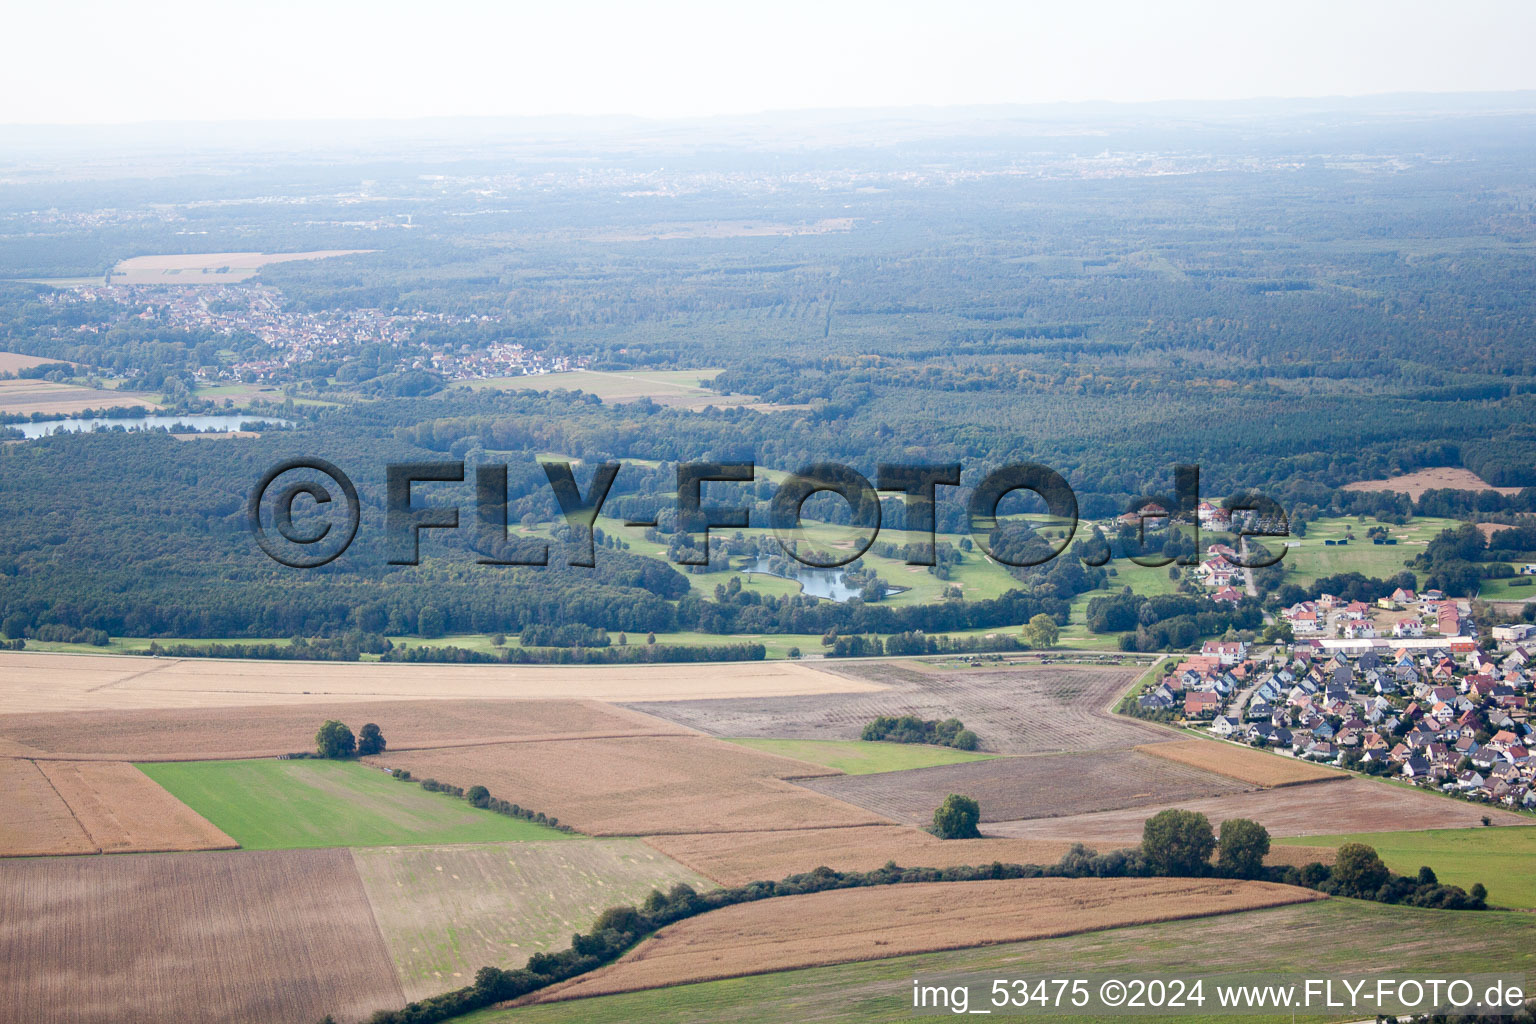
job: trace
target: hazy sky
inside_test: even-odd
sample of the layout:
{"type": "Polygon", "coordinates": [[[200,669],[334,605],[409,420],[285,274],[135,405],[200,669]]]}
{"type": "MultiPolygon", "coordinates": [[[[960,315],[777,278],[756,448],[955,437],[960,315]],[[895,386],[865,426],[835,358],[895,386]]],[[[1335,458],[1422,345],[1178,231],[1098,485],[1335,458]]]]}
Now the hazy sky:
{"type": "Polygon", "coordinates": [[[1536,4],[1527,0],[1325,0],[1187,2],[1060,0],[1044,3],[869,2],[629,3],[500,0],[278,0],[239,4],[221,0],[51,0],[8,5],[4,61],[0,61],[0,123],[119,122],[146,120],[576,114],[706,115],[803,108],[1350,95],[1405,91],[1474,91],[1536,88],[1536,4]]]}

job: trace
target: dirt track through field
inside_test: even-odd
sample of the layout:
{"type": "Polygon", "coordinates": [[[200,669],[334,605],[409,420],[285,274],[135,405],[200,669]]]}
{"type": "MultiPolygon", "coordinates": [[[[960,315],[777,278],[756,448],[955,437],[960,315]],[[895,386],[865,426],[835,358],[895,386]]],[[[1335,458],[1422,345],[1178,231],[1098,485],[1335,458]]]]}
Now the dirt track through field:
{"type": "Polygon", "coordinates": [[[996,822],[1153,805],[1242,792],[1249,787],[1235,779],[1133,751],[1009,757],[900,772],[806,780],[805,786],[901,822],[925,826],[948,794],[963,794],[979,801],[982,822],[996,822]]]}
{"type": "Polygon", "coordinates": [[[1107,709],[1146,667],[1016,666],[977,668],[923,665],[898,661],[827,665],[827,673],[882,688],[872,691],[792,697],[634,703],[629,706],[717,736],[858,740],[863,726],[877,716],[915,715],[929,719],[959,718],[978,735],[985,750],[1009,753],[1040,753],[1080,750],[1117,750],[1171,738],[1167,730],[1110,713],[1107,709]]]}
{"type": "Polygon", "coordinates": [[[160,661],[147,657],[112,655],[60,655],[24,652],[0,652],[0,715],[44,711],[155,708],[201,708],[403,700],[488,699],[591,699],[611,701],[665,701],[879,691],[880,686],[789,662],[694,663],[623,666],[469,665],[382,663],[269,662],[203,658],[160,661]]]}
{"type": "Polygon", "coordinates": [[[1502,810],[1365,779],[1353,778],[1329,783],[1244,792],[1221,797],[1043,819],[997,822],[987,826],[989,834],[1032,839],[1076,839],[1104,850],[1139,843],[1145,819],[1163,808],[1173,806],[1205,813],[1216,827],[1226,818],[1243,817],[1256,820],[1276,836],[1300,836],[1385,831],[1478,827],[1484,814],[1496,824],[1529,824],[1531,819],[1502,810]]]}
{"type": "Polygon", "coordinates": [[[329,1013],[354,1022],[381,1008],[396,1008],[405,1002],[348,850],[309,850],[58,858],[0,861],[0,1021],[33,1024],[159,1024],[166,1021],[237,1021],[243,1024],[284,1024],[317,1020],[329,1013]]]}
{"type": "Polygon", "coordinates": [[[1109,928],[1234,912],[1322,899],[1315,891],[1260,882],[1175,879],[1053,879],[907,884],[840,890],[771,899],[718,910],[668,926],[615,963],[539,995],[538,1002],[569,999],[791,969],[1065,935],[1109,928]]]}

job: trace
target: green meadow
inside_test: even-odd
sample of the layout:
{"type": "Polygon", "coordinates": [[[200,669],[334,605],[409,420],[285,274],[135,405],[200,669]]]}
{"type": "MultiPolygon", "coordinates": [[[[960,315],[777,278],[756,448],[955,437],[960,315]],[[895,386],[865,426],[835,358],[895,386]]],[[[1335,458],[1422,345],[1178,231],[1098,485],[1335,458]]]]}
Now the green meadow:
{"type": "Polygon", "coordinates": [[[400,782],[379,770],[354,762],[266,759],[227,761],[149,763],[137,765],[148,776],[247,849],[267,849],[460,843],[566,839],[568,833],[476,808],[458,798],[425,791],[413,782],[400,782]]]}

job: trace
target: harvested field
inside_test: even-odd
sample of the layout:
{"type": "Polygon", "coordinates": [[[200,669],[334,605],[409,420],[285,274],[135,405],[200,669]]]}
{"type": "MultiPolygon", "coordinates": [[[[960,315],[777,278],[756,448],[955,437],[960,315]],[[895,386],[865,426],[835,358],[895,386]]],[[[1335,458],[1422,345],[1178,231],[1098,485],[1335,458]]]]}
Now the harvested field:
{"type": "Polygon", "coordinates": [[[0,1017],[8,1021],[131,1024],[184,1020],[285,1024],[317,1020],[329,1012],[351,1022],[405,1002],[348,850],[287,852],[232,852],[0,861],[0,1017]]]}
{"type": "Polygon", "coordinates": [[[742,885],[755,880],[777,880],[825,865],[839,871],[870,871],[893,861],[904,867],[942,867],[980,865],[995,862],[1053,864],[1071,847],[1071,841],[1000,839],[941,840],[918,828],[887,825],[815,830],[725,833],[648,837],[644,842],[723,886],[742,885]]]}
{"type": "Polygon", "coordinates": [[[955,669],[893,661],[830,665],[825,671],[876,689],[832,695],[637,704],[638,709],[717,736],[857,740],[864,725],[877,716],[913,714],[927,719],[957,717],[976,733],[985,752],[1030,753],[1123,748],[1169,738],[1167,731],[1106,710],[1131,684],[1145,667],[1009,666],[989,670],[955,669]]]}
{"type": "Polygon", "coordinates": [[[724,395],[701,386],[720,372],[715,368],[688,371],[641,371],[625,373],[591,370],[568,371],[555,374],[537,374],[487,379],[473,382],[470,386],[476,388],[493,388],[510,391],[529,390],[578,390],[595,395],[610,404],[621,404],[646,399],[668,408],[701,409],[711,406],[726,408],[741,406],[760,409],[805,408],[758,403],[749,395],[724,395]]]}
{"type": "Polygon", "coordinates": [[[4,413],[65,415],[89,409],[116,406],[158,408],[150,396],[127,392],[100,390],[37,379],[0,380],[0,412],[4,413]]]}
{"type": "Polygon", "coordinates": [[[699,736],[677,736],[517,743],[385,754],[367,760],[460,786],[483,785],[500,798],[558,817],[560,821],[593,835],[639,835],[819,828],[888,823],[881,816],[780,780],[828,773],[827,769],[699,736]]]}
{"type": "Polygon", "coordinates": [[[1458,467],[1436,467],[1417,471],[1383,480],[1357,481],[1344,485],[1343,490],[1354,491],[1405,493],[1416,501],[1429,489],[1445,489],[1475,491],[1493,490],[1503,494],[1515,494],[1521,489],[1517,487],[1495,487],[1487,483],[1470,470],[1458,467]]]}
{"type": "Polygon", "coordinates": [[[239,844],[130,764],[121,762],[88,762],[44,761],[37,765],[66,803],[96,851],[107,853],[234,849],[239,844]]]}
{"type": "Polygon", "coordinates": [[[410,699],[590,699],[616,701],[710,699],[876,691],[880,686],[786,662],[700,663],[629,666],[533,666],[241,661],[230,659],[175,659],[114,655],[58,655],[24,652],[0,652],[0,714],[40,711],[157,708],[231,707],[280,704],[323,704],[410,699]]]}
{"type": "Polygon", "coordinates": [[[316,728],[329,717],[345,721],[356,731],[365,721],[379,724],[392,752],[423,747],[589,736],[689,734],[679,726],[610,705],[584,700],[416,700],[408,701],[339,702],[246,708],[71,711],[0,716],[0,739],[22,745],[33,753],[26,756],[146,761],[233,759],[268,757],[312,748],[316,728]]]}
{"type": "Polygon", "coordinates": [[[1247,787],[1231,778],[1133,751],[1009,757],[987,761],[875,775],[807,779],[805,786],[907,824],[926,825],[932,821],[933,812],[950,792],[966,795],[979,801],[983,822],[1011,821],[1153,805],[1240,793],[1247,787]]]}
{"type": "Polygon", "coordinates": [[[533,953],[566,949],[573,931],[587,932],[601,911],[619,904],[638,904],[655,888],[667,889],[680,881],[707,890],[710,882],[636,840],[589,840],[573,842],[370,848],[352,851],[357,869],[408,1000],[422,998],[470,983],[480,966],[521,967],[533,953]]]}
{"type": "Polygon", "coordinates": [[[1139,752],[1224,775],[1259,788],[1275,788],[1316,782],[1342,780],[1350,777],[1345,773],[1299,759],[1270,754],[1250,747],[1201,739],[1152,744],[1135,748],[1139,752]]]}
{"type": "Polygon", "coordinates": [[[1486,813],[1496,824],[1531,824],[1527,817],[1481,805],[1360,778],[1350,778],[1336,783],[1244,792],[1212,799],[1188,800],[1130,809],[1035,820],[1002,822],[991,825],[987,831],[997,835],[1036,839],[1074,839],[1104,849],[1139,843],[1145,818],[1172,805],[1206,814],[1215,826],[1230,817],[1250,818],[1265,826],[1273,836],[1308,836],[1347,832],[1365,832],[1474,827],[1486,813]]]}
{"type": "Polygon", "coordinates": [[[121,261],[111,270],[111,283],[115,285],[208,285],[233,283],[248,280],[267,264],[320,259],[367,253],[374,250],[323,250],[309,252],[279,253],[239,252],[154,255],[135,257],[121,261]]]}
{"type": "Polygon", "coordinates": [[[0,759],[0,791],[6,795],[0,806],[0,856],[9,857],[96,853],[97,849],[48,779],[32,761],[19,759],[0,759]]]}
{"type": "Polygon", "coordinates": [[[840,890],[779,898],[725,908],[666,927],[616,963],[546,991],[538,1002],[561,1000],[775,971],[1059,936],[1104,929],[1286,905],[1325,898],[1313,891],[1261,882],[1175,879],[1049,879],[912,884],[840,890]]]}
{"type": "Polygon", "coordinates": [[[1333,847],[1300,845],[1294,846],[1277,844],[1273,845],[1264,859],[1265,865],[1302,867],[1309,863],[1316,862],[1331,866],[1337,858],[1337,849],[1333,847]]]}
{"type": "Polygon", "coordinates": [[[65,361],[41,357],[8,352],[0,352],[0,373],[15,373],[20,370],[46,363],[61,362],[65,361]]]}

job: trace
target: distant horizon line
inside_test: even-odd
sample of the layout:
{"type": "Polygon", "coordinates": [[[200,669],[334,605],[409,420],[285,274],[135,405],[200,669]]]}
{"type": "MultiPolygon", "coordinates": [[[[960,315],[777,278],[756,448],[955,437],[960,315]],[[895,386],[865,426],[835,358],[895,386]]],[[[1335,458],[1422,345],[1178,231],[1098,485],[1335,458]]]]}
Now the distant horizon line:
{"type": "Polygon", "coordinates": [[[117,121],[0,121],[0,132],[58,133],[75,131],[224,126],[296,127],[313,126],[416,126],[462,124],[503,124],[595,126],[600,125],[650,126],[745,122],[766,119],[803,119],[880,116],[928,119],[959,113],[974,117],[1027,113],[1044,114],[1078,114],[1089,112],[1239,111],[1257,108],[1279,109],[1324,104],[1370,105],[1430,101],[1458,105],[1480,101],[1530,102],[1536,111],[1536,88],[1514,90],[1394,91],[1355,94],[1261,95],[1239,98],[1174,98],[1143,100],[1094,99],[1029,102],[973,102],[969,103],[771,108],[727,113],[659,115],[620,112],[523,114],[437,114],[393,117],[381,116],[194,118],[151,118],[117,121]]]}

